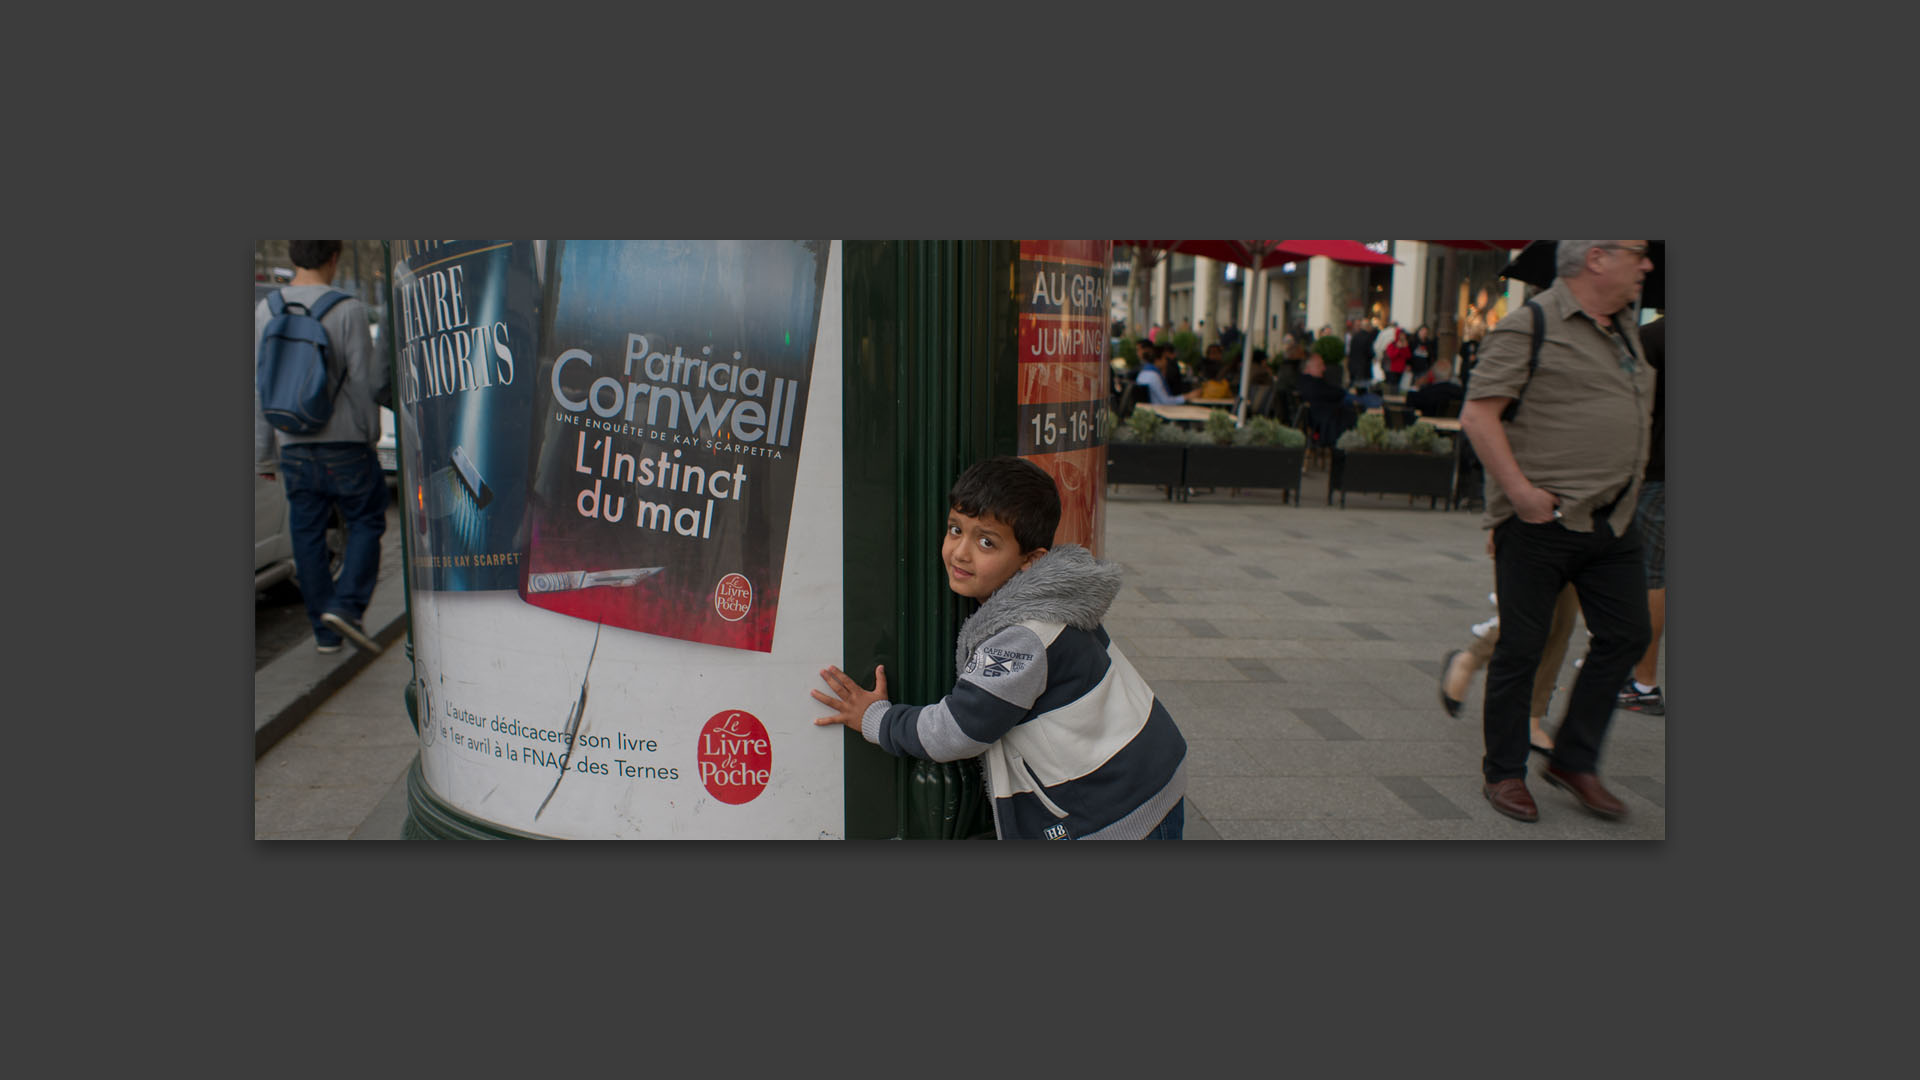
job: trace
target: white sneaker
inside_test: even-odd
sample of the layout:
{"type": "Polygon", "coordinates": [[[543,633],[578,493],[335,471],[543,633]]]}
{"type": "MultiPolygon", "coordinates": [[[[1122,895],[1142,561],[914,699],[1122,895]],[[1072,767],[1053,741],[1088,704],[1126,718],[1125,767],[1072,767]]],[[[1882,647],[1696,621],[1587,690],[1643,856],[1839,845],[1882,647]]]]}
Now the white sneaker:
{"type": "Polygon", "coordinates": [[[1472,625],[1471,631],[1475,637],[1484,639],[1490,631],[1497,627],[1499,622],[1498,614],[1483,622],[1472,625]]]}
{"type": "Polygon", "coordinates": [[[382,651],[381,647],[367,635],[358,623],[334,612],[326,612],[321,615],[321,621],[352,643],[359,649],[374,655],[379,655],[382,651]]]}

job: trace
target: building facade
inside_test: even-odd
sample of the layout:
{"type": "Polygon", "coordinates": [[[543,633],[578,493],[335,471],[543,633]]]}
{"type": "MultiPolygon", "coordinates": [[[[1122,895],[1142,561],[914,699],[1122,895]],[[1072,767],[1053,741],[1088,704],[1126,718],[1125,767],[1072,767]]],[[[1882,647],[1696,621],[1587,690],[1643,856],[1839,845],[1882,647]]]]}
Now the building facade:
{"type": "Polygon", "coordinates": [[[1491,325],[1522,301],[1522,286],[1498,276],[1518,252],[1453,248],[1456,284],[1445,297],[1447,246],[1416,240],[1362,240],[1366,247],[1399,260],[1395,266],[1349,265],[1320,256],[1260,271],[1181,253],[1149,255],[1136,319],[1128,302],[1134,251],[1123,244],[1115,247],[1116,321],[1125,322],[1128,335],[1141,336],[1156,324],[1175,330],[1187,319],[1204,344],[1218,340],[1221,329],[1230,324],[1248,334],[1256,347],[1276,356],[1286,334],[1318,336],[1324,329],[1341,336],[1351,322],[1362,319],[1396,322],[1411,332],[1424,324],[1438,335],[1442,312],[1450,308],[1456,333],[1471,325],[1491,325]]]}

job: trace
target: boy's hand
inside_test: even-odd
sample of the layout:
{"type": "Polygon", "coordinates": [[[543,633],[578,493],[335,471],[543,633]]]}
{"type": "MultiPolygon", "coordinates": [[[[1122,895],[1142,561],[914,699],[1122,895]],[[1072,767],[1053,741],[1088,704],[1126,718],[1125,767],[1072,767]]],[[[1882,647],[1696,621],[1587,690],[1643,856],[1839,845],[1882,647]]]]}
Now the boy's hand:
{"type": "Polygon", "coordinates": [[[821,726],[840,723],[859,733],[864,712],[874,702],[888,699],[883,666],[876,665],[876,689],[869,691],[863,689],[837,667],[830,666],[819,673],[832,690],[831,694],[816,690],[810,693],[815,700],[835,710],[835,715],[816,719],[815,724],[821,726]]]}

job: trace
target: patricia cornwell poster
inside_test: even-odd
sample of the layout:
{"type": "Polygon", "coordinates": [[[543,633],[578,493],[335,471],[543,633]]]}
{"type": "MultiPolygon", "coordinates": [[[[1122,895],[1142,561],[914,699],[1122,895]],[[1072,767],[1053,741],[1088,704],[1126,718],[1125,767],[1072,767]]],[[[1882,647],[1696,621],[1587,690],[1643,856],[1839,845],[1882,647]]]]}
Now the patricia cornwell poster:
{"type": "Polygon", "coordinates": [[[524,534],[527,416],[534,402],[541,241],[394,241],[394,285],[399,376],[397,420],[406,461],[402,494],[404,527],[411,529],[415,586],[448,591],[507,590],[517,587],[524,534]]]}
{"type": "Polygon", "coordinates": [[[517,587],[526,603],[607,626],[762,653],[772,648],[829,246],[829,241],[555,241],[545,285],[543,331],[528,454],[527,539],[517,587]]]}

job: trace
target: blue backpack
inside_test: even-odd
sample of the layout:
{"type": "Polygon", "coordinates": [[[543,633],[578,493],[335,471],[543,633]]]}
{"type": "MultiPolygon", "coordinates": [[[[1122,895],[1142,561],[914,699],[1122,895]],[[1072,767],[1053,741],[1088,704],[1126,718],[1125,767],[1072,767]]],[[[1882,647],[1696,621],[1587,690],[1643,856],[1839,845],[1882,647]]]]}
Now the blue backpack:
{"type": "Polygon", "coordinates": [[[309,308],[296,302],[288,303],[280,291],[267,296],[271,318],[262,334],[257,358],[256,385],[261,411],[269,425],[288,434],[306,435],[320,431],[329,422],[340,386],[345,383],[347,373],[342,371],[338,385],[329,386],[330,339],[320,319],[347,294],[330,290],[309,308]]]}

